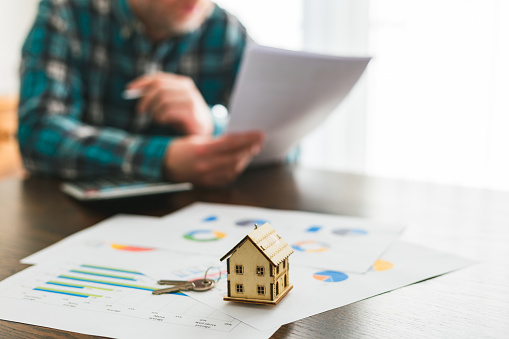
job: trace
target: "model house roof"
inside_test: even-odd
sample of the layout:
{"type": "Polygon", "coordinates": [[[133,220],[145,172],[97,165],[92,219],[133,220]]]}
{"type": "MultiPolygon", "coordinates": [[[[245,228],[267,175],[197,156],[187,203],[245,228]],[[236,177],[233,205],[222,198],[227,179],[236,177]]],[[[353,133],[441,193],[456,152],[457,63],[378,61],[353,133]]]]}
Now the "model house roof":
{"type": "Polygon", "coordinates": [[[276,266],[293,253],[293,249],[286,242],[286,241],[279,236],[269,223],[265,223],[265,224],[255,229],[244,238],[225,255],[221,259],[221,261],[233,254],[244,242],[248,240],[252,242],[271,263],[276,266]]]}

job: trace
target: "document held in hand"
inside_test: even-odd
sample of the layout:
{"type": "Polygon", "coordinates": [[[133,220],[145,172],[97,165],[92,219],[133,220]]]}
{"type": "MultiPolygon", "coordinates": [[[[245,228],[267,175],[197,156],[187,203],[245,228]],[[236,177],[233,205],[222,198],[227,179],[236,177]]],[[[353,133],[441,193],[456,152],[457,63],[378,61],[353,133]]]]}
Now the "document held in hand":
{"type": "Polygon", "coordinates": [[[266,134],[266,141],[261,153],[252,162],[256,164],[281,161],[292,147],[296,146],[301,139],[319,125],[341,102],[354,86],[370,61],[370,57],[344,57],[323,55],[305,52],[290,51],[250,44],[245,51],[230,103],[230,120],[226,132],[239,132],[253,130],[263,130],[266,134]]]}

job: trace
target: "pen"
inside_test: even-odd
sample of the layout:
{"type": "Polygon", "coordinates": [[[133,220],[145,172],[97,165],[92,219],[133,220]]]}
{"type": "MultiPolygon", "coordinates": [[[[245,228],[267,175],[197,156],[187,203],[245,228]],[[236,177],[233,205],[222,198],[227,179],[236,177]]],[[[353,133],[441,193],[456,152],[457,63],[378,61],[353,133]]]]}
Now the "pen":
{"type": "Polygon", "coordinates": [[[144,92],[143,89],[139,88],[135,89],[125,89],[122,95],[123,99],[128,100],[138,99],[143,96],[144,92]]]}

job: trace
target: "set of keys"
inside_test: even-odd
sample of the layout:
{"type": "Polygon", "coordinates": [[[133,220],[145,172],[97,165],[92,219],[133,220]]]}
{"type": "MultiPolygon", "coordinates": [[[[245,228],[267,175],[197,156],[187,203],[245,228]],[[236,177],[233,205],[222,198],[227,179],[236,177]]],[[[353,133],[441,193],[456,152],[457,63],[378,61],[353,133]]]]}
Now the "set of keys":
{"type": "Polygon", "coordinates": [[[219,277],[217,280],[207,279],[207,272],[213,267],[209,267],[205,273],[204,279],[198,279],[186,281],[184,280],[159,280],[158,283],[160,285],[174,285],[171,287],[154,290],[152,294],[158,295],[186,291],[196,291],[201,292],[210,290],[214,287],[221,277],[221,272],[219,269],[219,277]]]}

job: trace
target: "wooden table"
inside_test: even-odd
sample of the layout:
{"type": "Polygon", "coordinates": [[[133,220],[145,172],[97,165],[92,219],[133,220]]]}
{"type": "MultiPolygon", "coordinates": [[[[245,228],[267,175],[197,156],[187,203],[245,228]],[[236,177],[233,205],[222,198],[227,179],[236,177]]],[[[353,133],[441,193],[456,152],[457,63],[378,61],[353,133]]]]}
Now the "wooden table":
{"type": "MultiPolygon", "coordinates": [[[[0,280],[27,267],[19,263],[20,259],[119,212],[158,216],[162,216],[196,201],[248,205],[279,209],[289,209],[373,218],[381,221],[402,222],[408,225],[401,239],[473,259],[480,262],[464,269],[320,314],[283,326],[275,333],[274,338],[384,337],[482,338],[509,338],[509,193],[411,182],[321,171],[287,166],[248,171],[231,187],[218,190],[197,189],[193,191],[97,203],[80,203],[59,192],[57,180],[36,178],[0,180],[0,280]]],[[[22,324],[0,321],[0,338],[73,337],[81,338],[88,336],[22,324]]]]}

